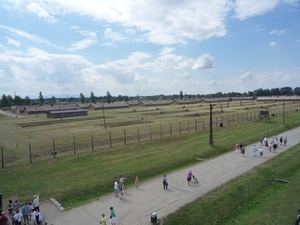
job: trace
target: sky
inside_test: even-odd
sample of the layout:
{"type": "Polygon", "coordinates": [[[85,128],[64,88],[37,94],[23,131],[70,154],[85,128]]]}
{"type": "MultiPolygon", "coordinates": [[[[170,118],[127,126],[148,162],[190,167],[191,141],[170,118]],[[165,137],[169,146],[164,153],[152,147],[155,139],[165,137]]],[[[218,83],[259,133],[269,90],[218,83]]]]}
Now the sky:
{"type": "Polygon", "coordinates": [[[38,98],[40,91],[45,98],[58,97],[79,97],[82,92],[87,98],[92,91],[95,96],[105,96],[108,90],[112,96],[124,95],[129,96],[164,95],[183,94],[201,94],[237,92],[243,93],[261,88],[266,89],[289,87],[300,87],[300,0],[117,0],[0,0],[0,94],[23,97],[38,98]]]}

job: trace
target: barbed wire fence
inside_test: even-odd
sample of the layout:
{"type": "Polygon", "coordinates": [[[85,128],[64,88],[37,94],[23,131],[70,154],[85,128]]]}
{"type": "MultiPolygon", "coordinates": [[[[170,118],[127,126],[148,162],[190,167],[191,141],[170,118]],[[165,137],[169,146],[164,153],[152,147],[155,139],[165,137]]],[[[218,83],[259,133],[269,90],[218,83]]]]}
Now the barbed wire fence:
{"type": "MultiPolygon", "coordinates": [[[[106,136],[97,134],[92,134],[79,137],[73,137],[66,139],[66,137],[51,137],[46,140],[39,140],[43,144],[33,143],[16,143],[16,147],[20,150],[12,152],[0,145],[1,155],[1,165],[3,169],[5,166],[28,162],[31,163],[38,160],[55,158],[87,151],[100,151],[119,146],[146,141],[166,137],[170,137],[171,138],[178,135],[191,132],[209,132],[209,117],[205,117],[172,122],[173,123],[146,124],[147,129],[145,132],[145,128],[138,127],[131,129],[121,129],[116,132],[116,130],[113,131],[108,128],[104,129],[107,131],[106,136]]],[[[224,115],[220,114],[214,115],[212,119],[213,127],[222,127],[244,122],[249,121],[259,121],[260,110],[257,110],[240,113],[235,113],[224,115]]],[[[273,117],[299,111],[300,106],[296,105],[284,106],[279,107],[269,108],[269,114],[273,117]]]]}

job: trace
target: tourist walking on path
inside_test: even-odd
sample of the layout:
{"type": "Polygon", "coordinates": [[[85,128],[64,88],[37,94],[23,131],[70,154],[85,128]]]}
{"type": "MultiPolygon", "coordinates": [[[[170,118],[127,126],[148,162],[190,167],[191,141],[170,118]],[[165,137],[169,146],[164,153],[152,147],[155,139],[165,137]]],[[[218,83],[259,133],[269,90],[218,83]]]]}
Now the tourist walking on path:
{"type": "Polygon", "coordinates": [[[29,222],[29,215],[30,209],[29,205],[25,202],[24,206],[22,207],[22,211],[24,222],[24,224],[28,224],[29,222]]]}
{"type": "Polygon", "coordinates": [[[164,190],[168,189],[168,182],[165,174],[163,177],[163,188],[164,190]]]}
{"type": "Polygon", "coordinates": [[[261,137],[260,136],[259,141],[261,144],[262,146],[263,144],[263,138],[261,137]]]}
{"type": "Polygon", "coordinates": [[[244,148],[243,146],[241,151],[243,152],[241,152],[243,156],[243,158],[246,150],[245,147],[244,148]]]}
{"type": "Polygon", "coordinates": [[[135,180],[135,184],[137,190],[138,189],[139,183],[138,176],[136,176],[135,180]]]}
{"type": "Polygon", "coordinates": [[[31,218],[30,221],[30,225],[37,225],[36,221],[36,217],[37,213],[33,208],[29,214],[30,218],[31,218]]]}
{"type": "Polygon", "coordinates": [[[33,204],[34,208],[36,211],[40,211],[39,206],[39,195],[35,195],[34,198],[33,204]]]}
{"type": "Polygon", "coordinates": [[[14,208],[12,200],[9,200],[8,203],[8,209],[9,215],[9,219],[12,219],[13,217],[13,208],[14,208]]]}
{"type": "Polygon", "coordinates": [[[280,140],[280,145],[282,146],[283,139],[281,135],[280,140]]]}
{"type": "Polygon", "coordinates": [[[240,145],[240,149],[241,151],[244,145],[243,144],[243,143],[240,143],[239,147],[240,145]]]}
{"type": "Polygon", "coordinates": [[[120,200],[123,200],[124,188],[124,186],[122,185],[120,185],[120,200]]]}
{"type": "Polygon", "coordinates": [[[190,185],[190,184],[192,177],[193,176],[192,171],[189,171],[187,175],[187,180],[189,187],[190,185]]]}
{"type": "Polygon", "coordinates": [[[6,213],[2,212],[0,218],[0,225],[8,225],[9,224],[8,219],[5,215],[5,214],[6,213]]]}
{"type": "Polygon", "coordinates": [[[100,222],[101,223],[103,224],[101,225],[107,225],[106,221],[106,217],[105,214],[102,214],[102,218],[100,222]]]}
{"type": "Polygon", "coordinates": [[[236,155],[239,151],[239,146],[240,145],[236,144],[235,149],[236,155]]]}
{"type": "Polygon", "coordinates": [[[254,145],[252,149],[253,153],[253,156],[256,157],[256,155],[257,149],[255,145],[254,145]]]}
{"type": "Polygon", "coordinates": [[[118,189],[119,183],[118,185],[118,180],[115,180],[114,185],[114,191],[115,197],[119,197],[118,193],[119,191],[119,187],[118,189]]]}
{"type": "Polygon", "coordinates": [[[16,214],[14,215],[15,225],[21,225],[22,219],[23,217],[21,213],[17,210],[16,209],[16,214]]]}
{"type": "Polygon", "coordinates": [[[14,207],[15,212],[17,209],[19,212],[20,206],[20,204],[19,200],[15,200],[14,207]]]}
{"type": "Polygon", "coordinates": [[[264,156],[263,155],[263,150],[262,145],[259,150],[260,157],[264,156]]]}
{"type": "Polygon", "coordinates": [[[116,215],[114,210],[113,207],[110,207],[110,214],[111,220],[110,220],[112,225],[116,225],[115,219],[116,215]]]}
{"type": "Polygon", "coordinates": [[[284,140],[284,146],[286,146],[287,142],[287,137],[285,137],[284,140]]]}

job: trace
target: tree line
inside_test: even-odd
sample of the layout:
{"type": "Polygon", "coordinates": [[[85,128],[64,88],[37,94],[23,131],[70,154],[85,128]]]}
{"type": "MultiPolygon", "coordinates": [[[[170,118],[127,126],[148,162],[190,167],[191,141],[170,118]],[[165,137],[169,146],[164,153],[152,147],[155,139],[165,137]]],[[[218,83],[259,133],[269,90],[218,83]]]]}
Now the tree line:
{"type": "Polygon", "coordinates": [[[179,94],[167,95],[159,94],[161,95],[143,96],[138,95],[134,97],[124,96],[120,95],[116,96],[112,96],[108,90],[105,96],[96,96],[92,90],[89,97],[85,97],[81,92],[78,98],[74,97],[66,98],[56,98],[54,95],[50,98],[45,98],[40,90],[38,99],[31,99],[27,95],[24,99],[18,95],[15,95],[14,98],[10,95],[3,94],[0,103],[0,107],[7,107],[21,105],[52,105],[72,103],[86,103],[107,102],[109,103],[118,101],[141,100],[162,100],[183,99],[206,98],[234,97],[244,97],[267,96],[285,96],[300,95],[300,87],[293,88],[289,87],[281,87],[283,88],[262,89],[262,88],[242,93],[236,92],[232,92],[224,93],[220,92],[209,94],[199,94],[195,95],[189,94],[185,94],[180,90],[179,94]]]}

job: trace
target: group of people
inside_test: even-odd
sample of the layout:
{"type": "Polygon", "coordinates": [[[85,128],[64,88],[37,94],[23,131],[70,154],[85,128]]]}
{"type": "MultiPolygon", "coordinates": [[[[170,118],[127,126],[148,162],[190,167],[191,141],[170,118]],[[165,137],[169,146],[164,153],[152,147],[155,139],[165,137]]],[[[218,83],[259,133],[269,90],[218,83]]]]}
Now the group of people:
{"type": "Polygon", "coordinates": [[[241,154],[242,152],[243,158],[246,151],[245,147],[244,147],[243,143],[239,143],[241,144],[236,144],[235,147],[235,152],[238,153],[239,153],[239,150],[241,154]]]}
{"type": "MultiPolygon", "coordinates": [[[[125,185],[124,185],[126,178],[123,177],[123,175],[121,175],[119,181],[116,179],[114,183],[114,193],[115,197],[119,197],[121,201],[122,199],[123,201],[123,197],[125,190],[125,185]],[[120,197],[119,195],[120,192],[120,197]]],[[[137,175],[136,177],[135,180],[135,186],[137,190],[139,185],[139,180],[137,175]]]]}
{"type": "MultiPolygon", "coordinates": [[[[115,212],[113,208],[114,207],[110,207],[110,224],[112,225],[116,225],[116,218],[115,220],[116,216],[115,212]]],[[[102,225],[107,225],[107,219],[105,214],[103,212],[102,217],[102,218],[100,222],[102,225]]]]}
{"type": "MultiPolygon", "coordinates": [[[[287,144],[287,137],[283,138],[282,135],[278,140],[278,138],[277,134],[274,138],[273,136],[270,141],[266,138],[268,137],[263,138],[261,137],[260,136],[259,141],[261,145],[258,149],[256,145],[255,144],[252,148],[253,156],[255,158],[258,151],[261,158],[263,155],[263,146],[271,152],[273,147],[274,154],[279,147],[279,142],[282,147],[282,145],[286,146],[287,144]]],[[[238,153],[242,153],[244,157],[245,152],[245,148],[243,144],[241,143],[235,145],[235,152],[238,153]]]]}
{"type": "Polygon", "coordinates": [[[35,195],[32,204],[31,202],[29,203],[25,202],[21,208],[21,203],[17,200],[16,199],[14,203],[12,200],[9,200],[7,204],[8,208],[8,218],[3,211],[0,219],[0,225],[8,225],[10,220],[12,221],[11,225],[21,225],[24,220],[24,224],[39,225],[44,223],[44,219],[42,213],[40,212],[39,205],[39,196],[35,195]]]}

